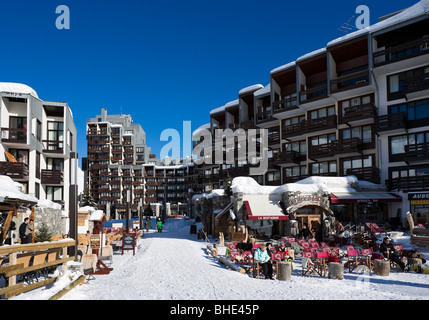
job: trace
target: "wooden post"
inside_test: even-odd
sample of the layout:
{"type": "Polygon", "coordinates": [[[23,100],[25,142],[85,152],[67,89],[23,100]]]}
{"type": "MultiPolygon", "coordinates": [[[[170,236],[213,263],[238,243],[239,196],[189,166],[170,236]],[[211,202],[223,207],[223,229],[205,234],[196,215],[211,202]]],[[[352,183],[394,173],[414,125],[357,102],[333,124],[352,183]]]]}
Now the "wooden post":
{"type": "Polygon", "coordinates": [[[388,260],[374,260],[374,274],[376,275],[385,276],[389,276],[390,274],[390,261],[388,260]]]}
{"type": "Polygon", "coordinates": [[[277,280],[284,281],[290,281],[291,279],[291,272],[292,268],[291,266],[291,262],[280,261],[277,265],[278,268],[277,273],[277,280]]]}
{"type": "Polygon", "coordinates": [[[344,263],[330,262],[328,266],[329,270],[328,276],[330,279],[334,279],[343,280],[344,276],[344,263]]]}

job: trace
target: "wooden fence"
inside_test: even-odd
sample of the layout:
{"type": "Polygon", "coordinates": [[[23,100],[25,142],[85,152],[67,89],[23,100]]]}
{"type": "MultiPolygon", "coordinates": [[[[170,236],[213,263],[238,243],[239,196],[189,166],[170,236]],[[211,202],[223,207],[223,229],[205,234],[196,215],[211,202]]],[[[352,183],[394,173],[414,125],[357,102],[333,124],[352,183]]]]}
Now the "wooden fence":
{"type": "Polygon", "coordinates": [[[52,266],[62,265],[62,276],[67,272],[67,262],[75,259],[75,256],[68,257],[67,248],[75,245],[75,240],[71,239],[65,239],[67,240],[29,244],[9,246],[0,247],[0,260],[6,261],[8,257],[9,262],[0,267],[0,275],[3,275],[7,280],[7,286],[0,289],[0,296],[5,295],[8,299],[21,293],[29,291],[39,287],[47,285],[55,281],[59,277],[53,277],[24,286],[24,281],[17,283],[17,275],[24,275],[30,272],[35,272],[52,266]],[[42,256],[42,260],[36,263],[36,257],[42,256]],[[34,263],[29,263],[32,257],[34,263]]]}

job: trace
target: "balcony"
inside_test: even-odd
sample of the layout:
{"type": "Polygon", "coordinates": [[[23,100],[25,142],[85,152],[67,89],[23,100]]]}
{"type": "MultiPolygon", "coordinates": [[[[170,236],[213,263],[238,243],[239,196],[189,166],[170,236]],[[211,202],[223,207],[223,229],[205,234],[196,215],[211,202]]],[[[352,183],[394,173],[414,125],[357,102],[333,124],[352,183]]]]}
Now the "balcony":
{"type": "Polygon", "coordinates": [[[27,142],[27,130],[25,129],[4,128],[3,128],[1,128],[2,138],[2,142],[22,143],[26,144],[27,142]]]}
{"type": "Polygon", "coordinates": [[[415,191],[429,191],[429,175],[421,175],[423,176],[402,177],[386,180],[386,185],[389,191],[396,190],[400,191],[401,190],[406,192],[415,191]]]}
{"type": "Polygon", "coordinates": [[[279,144],[280,142],[280,132],[275,132],[268,135],[268,144],[271,145],[279,144]]]}
{"type": "Polygon", "coordinates": [[[404,157],[404,161],[408,163],[411,162],[425,161],[429,160],[429,143],[428,142],[424,143],[423,143],[407,145],[404,147],[405,151],[404,157]]]}
{"type": "Polygon", "coordinates": [[[402,113],[389,114],[381,116],[377,116],[375,119],[375,124],[374,128],[376,133],[393,130],[402,129],[406,129],[407,127],[406,115],[404,112],[400,112],[402,113]]]}
{"type": "Polygon", "coordinates": [[[429,37],[427,36],[420,39],[412,41],[399,45],[388,48],[384,50],[373,53],[374,66],[377,67],[388,64],[408,59],[429,53],[429,37]]]}
{"type": "Polygon", "coordinates": [[[283,127],[283,137],[286,138],[318,131],[321,131],[329,129],[336,129],[337,125],[337,116],[335,115],[325,117],[321,118],[304,120],[299,123],[283,127]]]}
{"type": "Polygon", "coordinates": [[[366,167],[362,168],[346,169],[346,176],[352,175],[356,176],[359,180],[368,181],[377,184],[381,183],[380,182],[380,172],[378,168],[374,167],[366,167]]]}
{"type": "Polygon", "coordinates": [[[295,95],[295,97],[292,97],[284,99],[278,101],[274,101],[273,104],[272,103],[274,113],[293,110],[298,108],[298,99],[295,95]]]}
{"type": "Polygon", "coordinates": [[[331,92],[334,93],[346,90],[348,90],[368,85],[369,83],[369,70],[364,70],[345,75],[337,78],[330,81],[331,87],[331,92]]]}
{"type": "Polygon", "coordinates": [[[373,103],[369,103],[369,104],[348,107],[344,109],[344,113],[342,117],[342,120],[346,123],[348,123],[361,120],[369,119],[373,119],[376,117],[377,113],[375,105],[373,103]]]}
{"type": "Polygon", "coordinates": [[[61,185],[63,182],[63,172],[59,170],[42,170],[41,182],[42,184],[53,185],[61,185]]]}
{"type": "Polygon", "coordinates": [[[274,155],[272,159],[272,164],[276,166],[278,166],[290,164],[298,164],[302,161],[304,161],[306,157],[305,155],[301,155],[300,153],[296,151],[291,150],[289,151],[282,151],[274,155]]]}
{"type": "Polygon", "coordinates": [[[322,85],[321,85],[302,91],[299,92],[300,99],[300,103],[305,103],[325,98],[328,96],[327,93],[327,85],[326,84],[322,85]]]}
{"type": "Polygon", "coordinates": [[[362,149],[362,141],[357,138],[351,138],[349,139],[335,140],[328,143],[309,147],[309,158],[314,159],[328,157],[332,157],[336,155],[342,154],[355,153],[361,153],[362,149]]]}
{"type": "Polygon", "coordinates": [[[258,112],[256,116],[257,122],[263,122],[267,121],[274,120],[273,115],[272,117],[271,111],[267,111],[263,112],[258,112]]]}
{"type": "Polygon", "coordinates": [[[29,172],[28,165],[24,163],[16,162],[0,162],[0,175],[3,175],[8,176],[12,179],[16,181],[28,181],[29,179],[29,172]]]}

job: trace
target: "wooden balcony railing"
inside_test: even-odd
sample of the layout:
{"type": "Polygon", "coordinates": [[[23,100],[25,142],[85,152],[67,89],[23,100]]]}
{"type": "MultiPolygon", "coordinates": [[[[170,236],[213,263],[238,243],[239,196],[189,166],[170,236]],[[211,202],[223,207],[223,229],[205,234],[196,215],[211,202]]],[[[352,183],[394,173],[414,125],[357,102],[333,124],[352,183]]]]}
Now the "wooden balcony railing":
{"type": "Polygon", "coordinates": [[[404,157],[404,161],[408,162],[412,162],[429,160],[429,142],[425,142],[427,143],[412,144],[404,146],[405,152],[404,157]]]}
{"type": "Polygon", "coordinates": [[[346,176],[353,175],[355,176],[360,180],[372,182],[378,184],[380,183],[380,170],[376,167],[365,167],[363,168],[359,168],[347,169],[346,171],[346,176]]]}
{"type": "Polygon", "coordinates": [[[288,151],[282,151],[274,155],[272,159],[272,164],[277,166],[281,165],[292,164],[299,164],[300,162],[305,160],[306,156],[302,155],[298,152],[296,151],[290,150],[288,151]]]}
{"type": "Polygon", "coordinates": [[[61,185],[63,182],[63,172],[60,170],[42,170],[41,181],[42,184],[53,185],[61,185]]]}
{"type": "Polygon", "coordinates": [[[286,98],[278,101],[274,101],[272,104],[274,114],[275,113],[285,111],[293,110],[297,108],[298,108],[298,98],[296,97],[292,97],[290,98],[286,98]]]}
{"type": "Polygon", "coordinates": [[[27,130],[25,129],[4,128],[1,128],[2,140],[4,142],[23,143],[27,143],[27,130]]]}
{"type": "Polygon", "coordinates": [[[283,127],[283,137],[285,138],[305,134],[318,131],[322,131],[328,129],[333,129],[337,127],[337,116],[335,115],[325,117],[321,118],[304,120],[299,123],[283,127]]]}
{"type": "Polygon", "coordinates": [[[374,52],[373,55],[374,66],[377,67],[387,64],[411,58],[425,54],[429,54],[429,37],[427,36],[422,38],[399,45],[391,47],[381,51],[374,52]]]}
{"type": "Polygon", "coordinates": [[[347,123],[354,121],[362,120],[367,119],[373,119],[376,117],[377,113],[377,109],[373,103],[369,103],[364,105],[354,106],[344,108],[344,113],[342,117],[342,120],[347,123]]]}
{"type": "Polygon", "coordinates": [[[3,175],[8,176],[12,179],[18,181],[28,181],[29,177],[29,172],[28,165],[24,163],[16,162],[0,162],[0,175],[3,175]]]}
{"type": "Polygon", "coordinates": [[[368,85],[369,83],[369,70],[364,70],[357,72],[343,76],[337,78],[330,81],[331,87],[331,92],[333,93],[351,89],[368,85]]]}
{"type": "Polygon", "coordinates": [[[338,154],[344,154],[358,152],[359,154],[362,150],[362,141],[358,138],[351,138],[347,139],[335,140],[328,143],[309,147],[309,158],[314,159],[326,157],[332,157],[338,154]]]}
{"type": "Polygon", "coordinates": [[[386,131],[398,129],[406,129],[407,127],[406,114],[403,112],[400,113],[390,114],[375,117],[375,123],[374,127],[376,133],[384,131],[386,131]]]}
{"type": "Polygon", "coordinates": [[[327,97],[327,85],[325,84],[326,85],[322,85],[305,90],[299,92],[300,102],[301,103],[305,103],[313,101],[327,97]]]}
{"type": "Polygon", "coordinates": [[[424,176],[402,177],[390,179],[385,181],[388,190],[396,190],[400,191],[401,190],[406,192],[413,191],[429,191],[429,175],[422,175],[424,176]]]}

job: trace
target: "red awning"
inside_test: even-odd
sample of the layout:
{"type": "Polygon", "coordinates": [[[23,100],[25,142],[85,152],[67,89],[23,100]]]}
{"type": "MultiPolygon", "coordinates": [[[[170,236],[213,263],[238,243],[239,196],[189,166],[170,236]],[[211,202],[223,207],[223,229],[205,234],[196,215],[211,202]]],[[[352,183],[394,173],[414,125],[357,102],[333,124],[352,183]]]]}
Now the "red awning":
{"type": "Polygon", "coordinates": [[[247,196],[247,200],[244,201],[247,211],[249,220],[288,220],[289,218],[285,212],[280,200],[278,201],[269,200],[267,196],[258,196],[254,195],[251,197],[247,196]]]}
{"type": "Polygon", "coordinates": [[[354,193],[330,193],[331,203],[377,203],[398,202],[402,202],[402,198],[399,196],[392,193],[363,193],[358,192],[354,193]]]}

